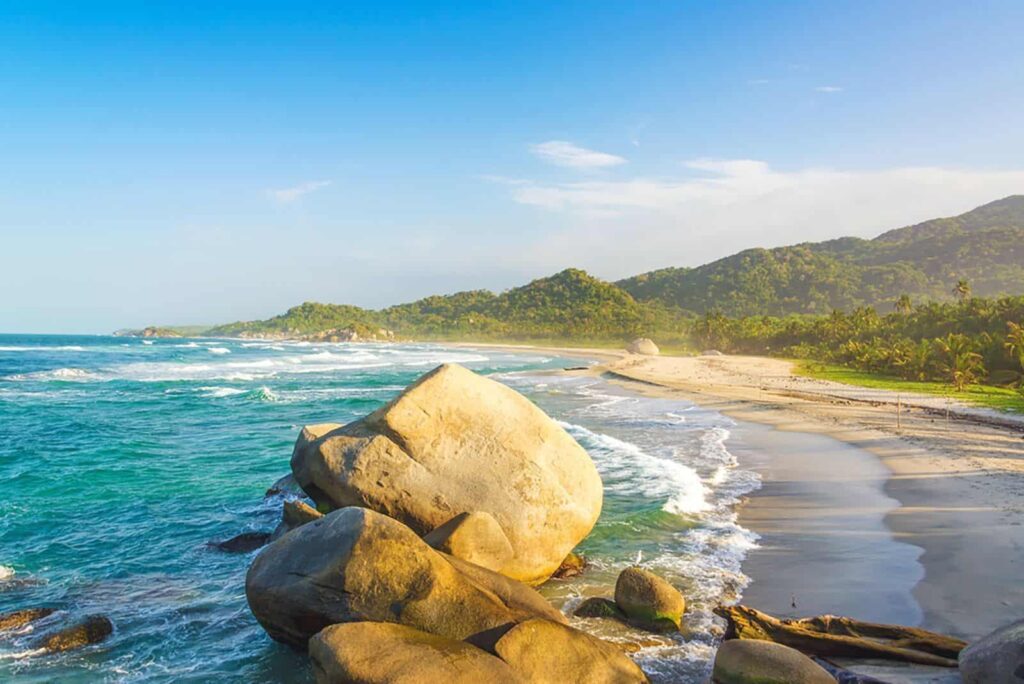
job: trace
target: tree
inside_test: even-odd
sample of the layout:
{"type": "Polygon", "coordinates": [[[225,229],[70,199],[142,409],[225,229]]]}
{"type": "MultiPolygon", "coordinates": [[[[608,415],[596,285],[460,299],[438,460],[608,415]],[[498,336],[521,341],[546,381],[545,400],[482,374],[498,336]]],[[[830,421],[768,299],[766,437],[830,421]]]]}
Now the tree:
{"type": "Polygon", "coordinates": [[[965,279],[959,279],[951,292],[962,302],[964,302],[970,298],[971,294],[971,287],[969,281],[965,279]]]}
{"type": "Polygon", "coordinates": [[[1024,392],[1024,325],[1012,322],[1007,322],[1009,332],[1007,335],[1004,347],[1008,354],[1016,359],[1018,365],[1021,369],[1020,374],[1019,387],[1024,392]]]}
{"type": "Polygon", "coordinates": [[[913,308],[912,301],[909,295],[903,293],[896,301],[894,306],[895,312],[905,315],[910,313],[913,308]]]}
{"type": "Polygon", "coordinates": [[[973,350],[970,339],[962,334],[950,334],[943,338],[936,338],[935,343],[939,358],[940,368],[945,379],[953,386],[956,391],[962,391],[969,385],[977,383],[985,371],[981,355],[973,350]]]}

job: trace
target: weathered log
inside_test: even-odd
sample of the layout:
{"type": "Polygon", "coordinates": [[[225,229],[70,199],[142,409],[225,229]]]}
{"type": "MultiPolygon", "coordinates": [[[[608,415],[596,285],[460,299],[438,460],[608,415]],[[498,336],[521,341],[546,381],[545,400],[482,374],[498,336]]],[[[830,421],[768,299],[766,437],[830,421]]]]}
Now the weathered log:
{"type": "Polygon", "coordinates": [[[738,605],[717,607],[715,612],[729,622],[726,638],[755,639],[770,641],[789,646],[810,655],[830,657],[878,658],[945,667],[957,667],[957,655],[967,644],[961,640],[916,628],[857,621],[849,618],[829,616],[782,620],[749,607],[738,605]]]}

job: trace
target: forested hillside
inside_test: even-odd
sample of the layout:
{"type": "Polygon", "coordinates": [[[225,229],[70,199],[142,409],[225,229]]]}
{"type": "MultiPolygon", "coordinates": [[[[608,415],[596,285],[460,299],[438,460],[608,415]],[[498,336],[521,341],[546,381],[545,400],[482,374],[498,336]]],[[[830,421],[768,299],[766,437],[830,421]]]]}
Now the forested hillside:
{"type": "Polygon", "coordinates": [[[951,300],[953,284],[962,279],[970,282],[975,295],[994,296],[1024,293],[1024,196],[1016,195],[991,203],[957,217],[937,219],[887,232],[872,240],[849,238],[770,249],[750,249],[696,268],[668,268],[628,278],[615,283],[641,301],[652,301],[700,314],[713,310],[732,316],[801,313],[827,313],[835,308],[848,311],[863,305],[889,311],[898,297],[905,294],[917,300],[951,300]]]}
{"type": "Polygon", "coordinates": [[[377,311],[348,306],[306,303],[268,320],[235,323],[211,329],[208,335],[228,335],[309,336],[329,331],[352,330],[362,338],[380,336],[382,330],[390,330],[403,337],[499,339],[568,339],[619,340],[657,330],[682,330],[682,315],[655,303],[641,304],[620,288],[577,269],[568,269],[559,273],[497,295],[487,291],[471,291],[442,296],[435,296],[377,311]]]}

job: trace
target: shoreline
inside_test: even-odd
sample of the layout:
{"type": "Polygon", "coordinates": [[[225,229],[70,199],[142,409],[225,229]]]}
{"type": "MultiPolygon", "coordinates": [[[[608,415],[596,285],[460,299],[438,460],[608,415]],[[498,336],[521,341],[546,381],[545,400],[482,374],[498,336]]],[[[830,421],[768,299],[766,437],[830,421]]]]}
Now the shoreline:
{"type": "MultiPolygon", "coordinates": [[[[639,393],[686,399],[746,424],[767,426],[782,433],[798,433],[832,439],[844,446],[870,453],[883,468],[878,484],[882,494],[898,504],[884,512],[874,509],[894,541],[921,549],[918,561],[924,573],[912,586],[911,594],[921,610],[918,626],[972,641],[1024,615],[1024,585],[1018,581],[1024,567],[1024,423],[1009,415],[1005,424],[994,425],[974,420],[974,410],[958,406],[948,421],[937,417],[925,398],[919,405],[917,397],[861,388],[793,376],[789,361],[756,357],[643,357],[615,351],[557,347],[462,344],[466,347],[495,348],[511,351],[539,351],[591,358],[599,363],[580,373],[602,375],[631,386],[639,393]],[[896,401],[903,406],[897,428],[896,401]]],[[[761,489],[739,508],[740,523],[757,531],[756,516],[765,514],[770,491],[761,489]]],[[[752,574],[772,571],[770,567],[757,568],[756,551],[743,565],[754,582],[771,579],[752,574]]],[[[791,510],[788,523],[810,528],[791,510]]],[[[795,614],[807,615],[797,603],[795,614]]],[[[889,600],[872,593],[869,599],[889,600]]],[[[841,558],[832,567],[842,568],[841,558]]],[[[875,588],[866,583],[864,592],[875,588]]]]}

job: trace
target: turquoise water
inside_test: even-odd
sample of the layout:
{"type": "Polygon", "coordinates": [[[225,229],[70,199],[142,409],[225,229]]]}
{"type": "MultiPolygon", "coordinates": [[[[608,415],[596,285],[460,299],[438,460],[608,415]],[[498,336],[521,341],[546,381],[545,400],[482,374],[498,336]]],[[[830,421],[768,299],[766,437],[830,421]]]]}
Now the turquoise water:
{"type": "Polygon", "coordinates": [[[7,681],[193,681],[310,682],[306,658],[270,641],[247,611],[242,584],[252,554],[229,555],[206,545],[248,531],[273,529],[279,514],[281,499],[263,497],[268,486],[285,473],[297,430],[305,423],[350,421],[378,407],[427,370],[443,362],[458,362],[522,390],[566,427],[589,450],[606,484],[605,512],[582,548],[595,565],[583,578],[549,585],[544,592],[569,608],[583,596],[610,593],[616,571],[637,559],[686,588],[694,609],[687,619],[697,636],[672,640],[640,652],[637,659],[655,676],[701,677],[710,656],[712,621],[707,608],[744,585],[739,563],[753,538],[735,524],[735,498],[757,486],[755,477],[738,469],[725,447],[730,421],[683,402],[639,398],[597,379],[554,376],[543,371],[587,363],[578,359],[421,345],[339,345],[277,342],[0,335],[0,473],[6,492],[0,499],[0,612],[41,604],[61,608],[50,625],[92,613],[108,614],[115,626],[115,636],[100,645],[60,656],[30,653],[31,633],[0,635],[0,679],[7,681]]]}

